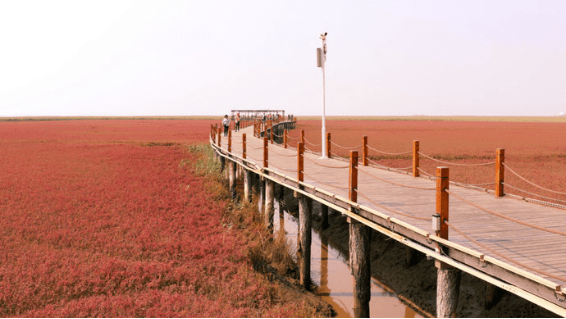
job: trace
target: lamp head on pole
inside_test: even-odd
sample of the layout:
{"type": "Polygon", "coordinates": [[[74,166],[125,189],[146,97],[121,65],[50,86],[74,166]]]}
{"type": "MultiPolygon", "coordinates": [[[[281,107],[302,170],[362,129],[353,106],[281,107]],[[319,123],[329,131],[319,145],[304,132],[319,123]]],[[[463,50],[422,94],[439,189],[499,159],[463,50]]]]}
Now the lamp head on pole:
{"type": "Polygon", "coordinates": [[[322,39],[322,48],[317,49],[318,53],[317,52],[318,60],[317,66],[322,68],[326,60],[326,55],[327,51],[326,40],[327,32],[320,34],[320,39],[322,39]]]}

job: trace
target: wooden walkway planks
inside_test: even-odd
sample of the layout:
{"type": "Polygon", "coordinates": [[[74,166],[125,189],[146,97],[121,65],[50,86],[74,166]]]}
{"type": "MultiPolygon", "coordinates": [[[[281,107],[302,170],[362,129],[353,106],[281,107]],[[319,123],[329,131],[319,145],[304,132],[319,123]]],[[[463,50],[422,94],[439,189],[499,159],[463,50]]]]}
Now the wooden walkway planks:
{"type": "MultiPolygon", "coordinates": [[[[450,222],[473,239],[508,258],[559,277],[566,278],[566,265],[565,261],[566,243],[564,236],[545,232],[497,217],[467,204],[451,195],[450,200],[450,222]]],[[[371,167],[366,167],[359,165],[358,192],[364,196],[358,196],[358,203],[432,233],[430,217],[435,211],[436,199],[434,190],[425,190],[403,187],[378,180],[370,175],[390,182],[412,187],[435,188],[435,181],[427,178],[415,178],[409,175],[371,167]],[[428,218],[428,220],[415,219],[383,209],[372,203],[372,201],[399,212],[410,215],[428,218]]],[[[536,225],[566,232],[566,211],[506,197],[497,198],[492,194],[450,184],[450,191],[484,208],[536,225]]],[[[320,159],[320,155],[306,152],[305,157],[305,182],[339,196],[348,198],[348,175],[347,162],[339,159],[320,159]]],[[[269,143],[269,168],[296,179],[297,153],[295,148],[284,149],[281,145],[269,143]]],[[[246,128],[237,133],[233,132],[232,153],[242,154],[241,132],[247,134],[247,157],[262,168],[263,157],[262,140],[254,137],[250,128],[246,128]]],[[[563,286],[566,282],[534,272],[491,253],[451,229],[449,240],[477,251],[563,286]]],[[[226,149],[227,139],[223,137],[223,148],[226,149]]]]}

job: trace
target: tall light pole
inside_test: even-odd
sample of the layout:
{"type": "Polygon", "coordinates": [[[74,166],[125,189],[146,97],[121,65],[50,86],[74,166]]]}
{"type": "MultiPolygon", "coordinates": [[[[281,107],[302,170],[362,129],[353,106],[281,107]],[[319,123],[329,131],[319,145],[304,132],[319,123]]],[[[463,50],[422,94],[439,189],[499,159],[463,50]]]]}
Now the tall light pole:
{"type": "Polygon", "coordinates": [[[317,48],[317,66],[322,68],[322,91],[323,95],[322,100],[322,127],[321,131],[322,137],[321,141],[322,149],[322,157],[323,159],[327,158],[327,147],[326,143],[327,141],[326,137],[325,118],[325,64],[327,49],[326,44],[326,40],[327,32],[320,35],[320,39],[322,39],[322,48],[317,48]]]}

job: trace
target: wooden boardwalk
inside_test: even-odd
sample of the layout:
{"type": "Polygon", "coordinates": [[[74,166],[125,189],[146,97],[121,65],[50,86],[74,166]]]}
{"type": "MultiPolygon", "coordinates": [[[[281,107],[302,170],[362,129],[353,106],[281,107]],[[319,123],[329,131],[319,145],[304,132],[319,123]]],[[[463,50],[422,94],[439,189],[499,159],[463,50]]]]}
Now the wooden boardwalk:
{"type": "MultiPolygon", "coordinates": [[[[449,243],[433,235],[431,216],[435,213],[436,197],[436,181],[428,178],[411,176],[374,167],[360,165],[358,175],[358,203],[360,207],[360,215],[368,223],[374,223],[383,232],[412,247],[420,250],[434,257],[450,259],[462,269],[485,280],[484,275],[501,287],[532,301],[562,316],[566,316],[566,304],[564,294],[566,290],[566,257],[566,236],[534,228],[496,216],[458,199],[456,195],[485,209],[547,229],[566,233],[566,210],[545,206],[507,197],[495,197],[494,194],[464,187],[450,185],[449,211],[449,223],[473,240],[467,238],[450,227],[449,243]],[[439,242],[443,251],[435,250],[439,242]]],[[[347,202],[349,173],[348,164],[344,159],[321,159],[318,154],[304,153],[304,182],[312,186],[309,190],[310,194],[331,207],[344,212],[353,204],[347,202]]],[[[263,172],[281,184],[290,186],[297,185],[297,149],[269,143],[268,171],[263,172]]],[[[258,169],[263,168],[263,139],[253,137],[252,127],[247,127],[238,133],[232,132],[232,154],[237,157],[242,155],[242,132],[247,134],[247,160],[256,164],[258,169]]],[[[222,136],[222,150],[227,151],[227,138],[222,136]]],[[[294,145],[297,140],[289,141],[294,145]]]]}

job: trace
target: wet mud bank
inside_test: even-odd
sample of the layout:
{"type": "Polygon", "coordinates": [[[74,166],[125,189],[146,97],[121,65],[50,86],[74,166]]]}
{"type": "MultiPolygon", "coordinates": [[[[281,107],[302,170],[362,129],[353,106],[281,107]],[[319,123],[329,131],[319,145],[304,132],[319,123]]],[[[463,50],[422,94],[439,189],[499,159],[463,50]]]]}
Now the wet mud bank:
{"type": "MultiPolygon", "coordinates": [[[[407,247],[375,231],[371,232],[371,264],[372,286],[377,285],[382,293],[374,293],[373,286],[370,316],[380,316],[379,313],[386,313],[388,317],[434,317],[436,313],[436,289],[437,271],[433,260],[428,260],[424,254],[417,252],[410,266],[407,262],[407,247]],[[404,311],[387,312],[387,309],[376,309],[391,307],[392,301],[381,297],[394,297],[408,308],[404,311]],[[376,303],[374,299],[382,299],[376,303]]],[[[317,236],[318,240],[313,240],[313,276],[320,276],[312,279],[318,286],[314,292],[324,298],[336,308],[338,316],[348,316],[348,305],[336,298],[325,298],[325,292],[319,287],[327,284],[331,276],[339,277],[343,286],[352,290],[352,281],[347,267],[339,273],[327,273],[326,278],[314,268],[325,262],[325,246],[337,251],[342,262],[348,263],[349,228],[345,217],[329,208],[329,227],[321,230],[321,213],[320,204],[313,201],[312,210],[313,239],[317,236]],[[323,248],[321,253],[315,252],[317,245],[323,248]]],[[[486,283],[462,271],[457,313],[457,317],[558,317],[553,313],[548,311],[511,293],[502,290],[500,300],[490,307],[486,303],[486,283]]],[[[282,209],[276,217],[280,222],[289,224],[289,220],[285,221],[285,214],[289,213],[291,221],[296,221],[298,216],[298,204],[291,191],[284,191],[284,195],[278,204],[282,209]]],[[[287,224],[285,228],[288,238],[296,235],[292,233],[292,229],[287,224]]],[[[276,188],[276,192],[282,191],[276,188]]]]}

